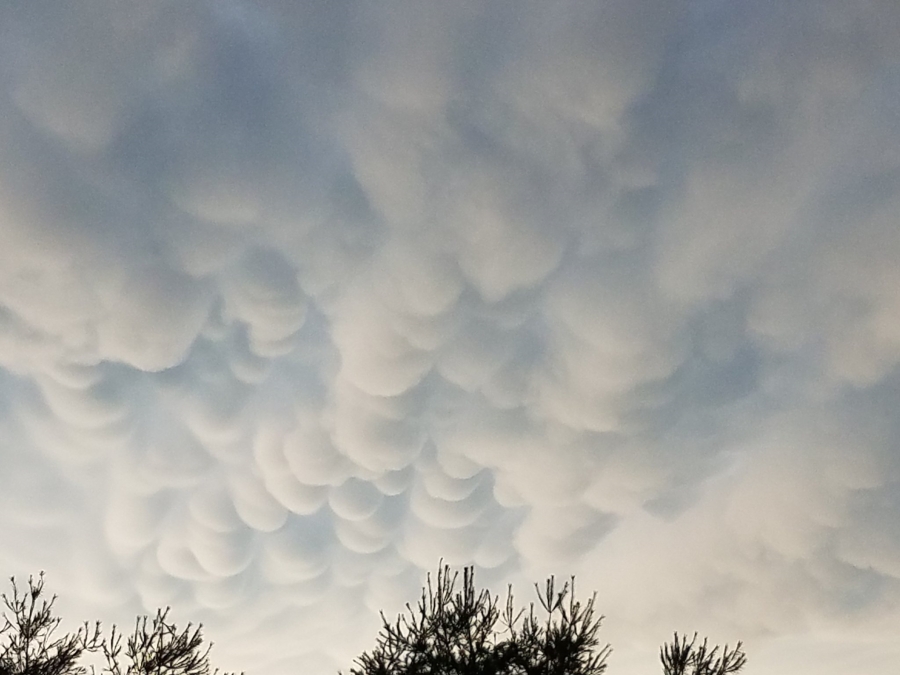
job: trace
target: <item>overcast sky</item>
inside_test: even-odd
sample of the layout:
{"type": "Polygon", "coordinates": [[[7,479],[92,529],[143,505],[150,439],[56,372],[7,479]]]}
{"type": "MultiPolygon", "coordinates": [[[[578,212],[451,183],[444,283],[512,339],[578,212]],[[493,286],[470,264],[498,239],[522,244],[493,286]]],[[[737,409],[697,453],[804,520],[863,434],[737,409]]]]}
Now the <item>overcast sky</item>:
{"type": "Polygon", "coordinates": [[[255,675],[333,674],[374,643],[379,609],[396,613],[439,562],[477,565],[477,580],[499,590],[512,581],[523,603],[544,574],[577,575],[579,595],[596,589],[612,654],[609,675],[657,673],[656,649],[675,630],[746,643],[749,675],[894,675],[900,653],[900,4],[895,0],[491,0],[393,1],[365,0],[0,0],[0,577],[43,570],[68,619],[119,619],[171,604],[176,621],[203,621],[215,641],[215,664],[255,675]]]}

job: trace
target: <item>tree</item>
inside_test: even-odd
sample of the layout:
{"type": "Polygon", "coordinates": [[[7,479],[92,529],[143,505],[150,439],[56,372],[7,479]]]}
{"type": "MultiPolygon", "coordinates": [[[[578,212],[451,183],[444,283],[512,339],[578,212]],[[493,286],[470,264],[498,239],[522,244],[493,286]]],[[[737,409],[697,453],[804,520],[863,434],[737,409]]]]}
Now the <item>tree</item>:
{"type": "Polygon", "coordinates": [[[742,649],[742,643],[738,642],[731,650],[727,644],[723,649],[717,646],[710,649],[706,637],[701,644],[696,643],[698,638],[696,632],[689,644],[685,636],[680,638],[676,631],[673,641],[664,645],[660,650],[660,657],[663,667],[663,675],[726,675],[739,672],[746,663],[746,656],[742,649]]]}
{"type": "MultiPolygon", "coordinates": [[[[431,574],[415,608],[407,604],[407,612],[390,623],[382,612],[382,626],[375,649],[358,657],[350,675],[604,675],[611,649],[599,641],[598,634],[603,618],[595,612],[596,593],[583,603],[575,599],[574,578],[559,588],[551,576],[542,590],[536,583],[537,601],[517,611],[510,587],[504,605],[486,590],[476,592],[473,567],[463,568],[461,588],[458,573],[440,565],[433,583],[431,574]]],[[[36,580],[29,576],[27,590],[20,590],[13,577],[11,595],[0,594],[5,609],[0,630],[0,675],[85,675],[96,671],[81,664],[84,654],[99,653],[105,662],[100,675],[217,675],[208,662],[211,645],[204,645],[201,626],[189,624],[182,630],[168,619],[169,609],[158,610],[154,617],[137,617],[134,630],[126,637],[114,624],[105,638],[100,623],[82,625],[77,631],[56,637],[61,621],[52,611],[57,596],[45,597],[43,572],[36,580]]],[[[690,642],[675,632],[673,641],[659,649],[664,675],[733,675],[743,669],[747,659],[739,641],[733,648],[710,647],[706,638],[699,643],[696,632],[690,642]]]]}
{"type": "Polygon", "coordinates": [[[53,615],[54,596],[47,599],[44,593],[44,577],[42,572],[36,580],[29,576],[27,590],[21,592],[13,577],[11,595],[0,595],[7,611],[3,613],[3,626],[0,630],[0,675],[86,675],[89,669],[79,663],[85,654],[99,652],[106,663],[102,670],[105,675],[213,675],[219,671],[211,671],[209,661],[210,645],[203,646],[202,627],[189,624],[182,630],[168,620],[169,609],[158,610],[155,617],[137,617],[134,630],[126,639],[123,653],[122,634],[114,624],[105,638],[99,621],[92,626],[86,623],[75,632],[56,637],[61,619],[53,615]]]}
{"type": "Polygon", "coordinates": [[[3,613],[3,626],[0,630],[0,675],[82,675],[87,669],[77,664],[84,651],[97,649],[101,642],[99,623],[92,630],[86,623],[74,633],[55,638],[61,619],[55,617],[52,610],[56,596],[47,599],[43,594],[44,580],[42,572],[36,580],[29,576],[27,590],[22,593],[12,577],[12,595],[0,594],[7,611],[3,613]]]}
{"type": "MultiPolygon", "coordinates": [[[[611,650],[609,645],[601,646],[598,633],[603,617],[595,612],[596,593],[583,604],[575,599],[574,578],[557,590],[553,576],[548,579],[543,590],[536,584],[538,604],[531,603],[527,610],[516,610],[511,588],[502,610],[498,598],[485,590],[476,593],[473,567],[464,567],[461,588],[457,588],[459,574],[442,565],[433,581],[430,574],[416,607],[406,604],[406,612],[390,623],[382,612],[382,625],[375,648],[357,658],[350,675],[603,675],[611,650]]],[[[660,652],[664,675],[731,675],[740,671],[747,662],[740,642],[733,648],[710,647],[706,639],[698,643],[696,633],[690,642],[676,632],[673,642],[663,645],[660,652]]]]}
{"type": "Polygon", "coordinates": [[[463,569],[462,587],[457,589],[459,575],[447,566],[439,567],[434,584],[430,575],[416,608],[407,604],[407,613],[390,622],[382,615],[382,626],[375,649],[358,657],[350,675],[601,675],[606,669],[606,660],[611,651],[608,645],[600,646],[598,633],[603,617],[595,614],[595,595],[583,604],[575,599],[573,579],[558,590],[551,576],[542,592],[538,586],[538,607],[533,603],[525,610],[516,611],[511,588],[502,611],[498,596],[492,596],[486,589],[476,594],[473,567],[463,569]]]}
{"type": "Polygon", "coordinates": [[[147,616],[138,617],[134,630],[126,640],[125,651],[126,664],[123,670],[122,657],[122,635],[115,626],[112,627],[109,639],[102,642],[101,647],[106,660],[109,675],[210,675],[209,653],[212,645],[203,646],[201,626],[194,627],[189,623],[182,631],[167,619],[169,608],[158,610],[152,620],[147,616]]]}

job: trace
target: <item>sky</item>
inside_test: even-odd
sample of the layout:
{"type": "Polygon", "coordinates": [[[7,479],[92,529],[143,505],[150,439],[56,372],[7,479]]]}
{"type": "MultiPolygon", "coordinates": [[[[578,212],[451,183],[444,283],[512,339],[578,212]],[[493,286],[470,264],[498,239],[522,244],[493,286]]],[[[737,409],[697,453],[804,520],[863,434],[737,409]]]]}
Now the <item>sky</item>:
{"type": "Polygon", "coordinates": [[[900,658],[900,44],[900,4],[893,0],[602,0],[365,1],[361,0],[0,0],[0,567],[6,576],[45,572],[65,619],[120,621],[169,605],[176,622],[203,621],[217,666],[253,675],[334,674],[375,643],[379,609],[393,616],[440,563],[476,566],[476,582],[529,602],[532,582],[575,575],[580,597],[596,591],[613,675],[658,673],[657,648],[676,631],[746,645],[749,675],[889,675],[900,658]]]}

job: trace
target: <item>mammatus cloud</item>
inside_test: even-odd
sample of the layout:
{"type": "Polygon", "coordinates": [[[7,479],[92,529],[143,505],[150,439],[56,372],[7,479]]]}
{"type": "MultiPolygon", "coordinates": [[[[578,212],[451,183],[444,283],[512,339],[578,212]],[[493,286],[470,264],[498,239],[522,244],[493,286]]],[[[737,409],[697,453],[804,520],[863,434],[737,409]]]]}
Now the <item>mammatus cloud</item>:
{"type": "Polygon", "coordinates": [[[380,608],[392,613],[410,599],[438,560],[478,566],[479,578],[499,590],[513,580],[522,595],[540,575],[577,573],[582,591],[598,588],[618,673],[652,670],[656,645],[676,629],[748,641],[751,673],[843,673],[865,661],[867,674],[893,673],[900,598],[900,427],[900,275],[900,160],[896,108],[900,12],[892,1],[721,4],[714,2],[188,3],[158,2],[13,3],[0,10],[0,530],[7,574],[49,570],[49,581],[86,612],[110,619],[171,604],[183,618],[206,622],[223,666],[255,672],[334,672],[372,642],[380,608]]]}

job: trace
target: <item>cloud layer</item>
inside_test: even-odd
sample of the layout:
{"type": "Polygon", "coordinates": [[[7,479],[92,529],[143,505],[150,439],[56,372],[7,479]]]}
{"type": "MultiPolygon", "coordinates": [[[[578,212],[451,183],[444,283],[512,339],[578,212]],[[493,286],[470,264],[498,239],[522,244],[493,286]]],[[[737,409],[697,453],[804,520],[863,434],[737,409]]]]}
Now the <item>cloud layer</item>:
{"type": "Polygon", "coordinates": [[[0,534],[7,573],[49,570],[49,583],[86,610],[110,619],[171,604],[182,618],[206,622],[224,667],[257,672],[332,672],[373,642],[378,610],[394,611],[411,598],[438,560],[478,566],[479,579],[499,589],[514,580],[523,595],[542,574],[577,574],[581,590],[598,588],[619,673],[651,668],[656,645],[676,629],[748,641],[752,673],[842,673],[862,653],[872,675],[893,672],[900,599],[900,276],[900,127],[897,122],[900,11],[895,2],[603,2],[98,2],[7,4],[0,11],[0,534]]]}

